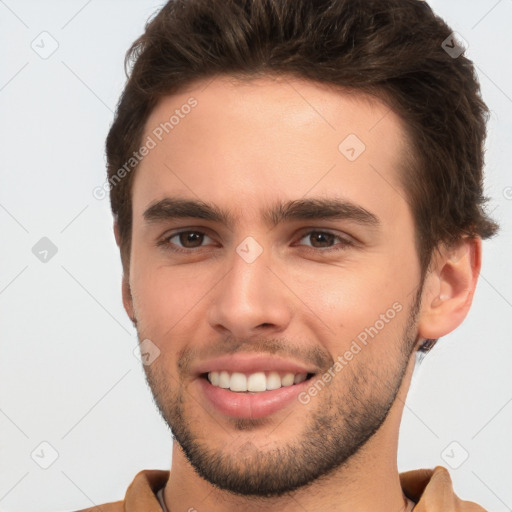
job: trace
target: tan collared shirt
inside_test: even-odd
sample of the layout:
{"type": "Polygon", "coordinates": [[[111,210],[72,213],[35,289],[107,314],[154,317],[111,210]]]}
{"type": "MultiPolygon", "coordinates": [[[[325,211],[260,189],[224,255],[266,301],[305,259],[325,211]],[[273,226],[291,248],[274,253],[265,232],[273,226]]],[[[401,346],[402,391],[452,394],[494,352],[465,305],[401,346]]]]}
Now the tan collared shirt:
{"type": "MultiPolygon", "coordinates": [[[[422,469],[404,472],[399,475],[404,494],[416,504],[413,509],[414,512],[487,512],[483,508],[472,502],[464,501],[458,498],[454,492],[451,479],[447,470],[443,466],[438,466],[434,469],[422,469]]],[[[109,503],[77,511],[81,512],[162,512],[163,508],[157,495],[158,491],[164,487],[169,477],[169,471],[159,470],[143,470],[138,473],[127,489],[124,500],[109,503]]],[[[172,505],[167,503],[167,508],[172,512],[172,505]]]]}

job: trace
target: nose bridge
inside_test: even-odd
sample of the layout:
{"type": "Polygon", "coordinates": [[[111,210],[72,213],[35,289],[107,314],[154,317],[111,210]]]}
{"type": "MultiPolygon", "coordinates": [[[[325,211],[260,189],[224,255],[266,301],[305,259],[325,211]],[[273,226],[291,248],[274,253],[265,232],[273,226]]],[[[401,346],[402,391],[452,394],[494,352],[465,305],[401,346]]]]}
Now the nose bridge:
{"type": "Polygon", "coordinates": [[[244,240],[237,248],[236,253],[232,259],[232,269],[230,273],[233,281],[233,286],[229,286],[229,290],[237,301],[243,300],[242,304],[251,301],[255,306],[260,299],[267,293],[269,284],[268,279],[268,267],[271,264],[269,251],[264,251],[260,245],[256,246],[254,239],[244,240]]]}
{"type": "Polygon", "coordinates": [[[236,248],[230,260],[230,269],[216,288],[216,292],[209,313],[209,321],[213,328],[230,331],[232,335],[242,337],[250,336],[254,330],[263,326],[277,330],[282,330],[288,325],[290,318],[290,305],[286,299],[282,286],[269,269],[272,264],[272,256],[270,250],[266,250],[252,237],[247,237],[236,248]]]}

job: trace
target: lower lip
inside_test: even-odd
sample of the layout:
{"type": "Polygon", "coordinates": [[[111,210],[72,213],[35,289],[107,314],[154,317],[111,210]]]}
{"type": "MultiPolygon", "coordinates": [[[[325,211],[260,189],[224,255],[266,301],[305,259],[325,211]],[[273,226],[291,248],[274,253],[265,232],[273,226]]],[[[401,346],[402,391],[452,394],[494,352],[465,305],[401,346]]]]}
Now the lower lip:
{"type": "Polygon", "coordinates": [[[201,388],[208,401],[220,412],[225,415],[238,418],[254,419],[266,417],[282,409],[294,401],[298,401],[298,395],[309,386],[309,379],[298,384],[287,386],[274,390],[256,393],[235,392],[212,385],[206,378],[199,378],[201,388]]]}

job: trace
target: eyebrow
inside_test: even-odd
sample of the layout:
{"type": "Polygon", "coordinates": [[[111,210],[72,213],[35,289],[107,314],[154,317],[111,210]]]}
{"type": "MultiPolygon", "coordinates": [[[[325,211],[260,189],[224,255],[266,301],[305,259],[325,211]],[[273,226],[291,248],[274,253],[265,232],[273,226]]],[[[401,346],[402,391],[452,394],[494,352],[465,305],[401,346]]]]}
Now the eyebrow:
{"type": "MultiPolygon", "coordinates": [[[[262,213],[262,219],[270,227],[274,227],[283,222],[297,220],[349,220],[362,225],[378,228],[381,224],[378,217],[364,208],[346,200],[335,198],[312,198],[310,199],[301,199],[283,202],[276,202],[267,210],[262,213]]],[[[143,217],[147,224],[182,218],[195,218],[224,224],[229,227],[234,226],[236,219],[232,213],[213,204],[198,200],[175,197],[167,197],[151,205],[144,211],[143,217]]]]}

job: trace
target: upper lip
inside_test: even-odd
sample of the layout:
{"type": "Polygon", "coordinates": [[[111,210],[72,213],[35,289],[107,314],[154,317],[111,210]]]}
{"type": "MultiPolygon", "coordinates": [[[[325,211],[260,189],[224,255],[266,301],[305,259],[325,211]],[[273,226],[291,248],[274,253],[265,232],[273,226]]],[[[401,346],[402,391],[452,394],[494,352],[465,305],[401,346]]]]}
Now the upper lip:
{"type": "Polygon", "coordinates": [[[280,373],[291,373],[295,374],[306,373],[317,373],[316,369],[299,363],[294,361],[265,355],[249,354],[238,353],[238,354],[227,355],[223,356],[203,362],[197,365],[196,372],[199,375],[214,371],[227,371],[231,373],[236,372],[249,374],[259,372],[267,372],[274,371],[280,373]]]}

